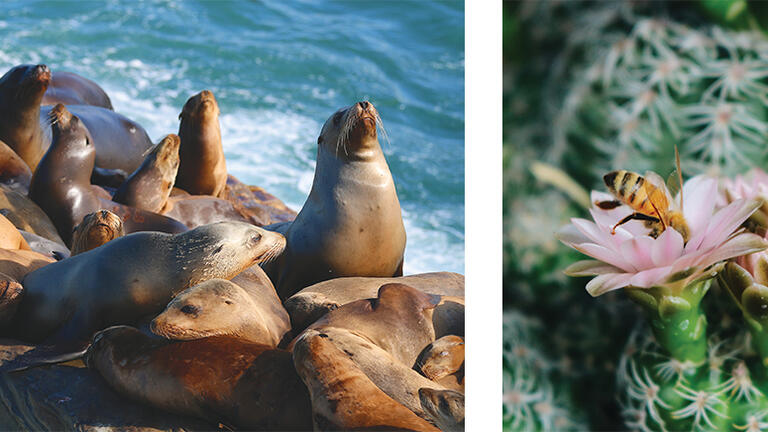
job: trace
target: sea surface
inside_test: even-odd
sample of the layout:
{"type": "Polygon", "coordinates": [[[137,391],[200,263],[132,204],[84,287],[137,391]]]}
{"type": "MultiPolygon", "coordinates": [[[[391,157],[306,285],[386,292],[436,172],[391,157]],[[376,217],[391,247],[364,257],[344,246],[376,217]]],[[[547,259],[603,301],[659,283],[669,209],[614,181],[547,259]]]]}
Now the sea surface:
{"type": "Polygon", "coordinates": [[[168,133],[178,133],[178,115],[187,98],[206,88],[214,92],[220,106],[222,135],[228,171],[246,183],[260,185],[298,211],[309,193],[313,177],[317,137],[324,121],[338,109],[360,100],[370,100],[380,112],[389,140],[380,139],[396,184],[407,232],[405,273],[464,270],[464,2],[388,1],[275,1],[251,2],[148,1],[144,2],[49,2],[5,1],[0,4],[0,76],[13,66],[25,63],[44,63],[53,69],[77,72],[99,83],[110,94],[115,110],[141,123],[155,142],[168,133]]]}

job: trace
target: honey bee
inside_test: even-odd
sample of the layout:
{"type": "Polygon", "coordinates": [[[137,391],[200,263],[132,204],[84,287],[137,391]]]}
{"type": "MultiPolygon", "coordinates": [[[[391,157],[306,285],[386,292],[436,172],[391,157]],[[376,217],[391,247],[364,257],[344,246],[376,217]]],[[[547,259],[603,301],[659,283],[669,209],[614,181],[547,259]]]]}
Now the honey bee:
{"type": "MultiPolygon", "coordinates": [[[[624,170],[611,171],[603,177],[605,184],[617,200],[601,201],[594,202],[599,208],[609,210],[624,204],[630,207],[634,212],[621,220],[612,228],[612,235],[617,227],[632,220],[640,220],[645,222],[645,226],[650,230],[649,235],[656,239],[666,228],[671,227],[682,235],[684,242],[688,241],[690,232],[682,211],[683,205],[682,187],[680,193],[680,203],[677,207],[668,190],[660,176],[652,172],[646,173],[645,177],[633,172],[624,170]]],[[[679,156],[675,148],[678,180],[682,186],[682,178],[679,166],[679,156]]]]}

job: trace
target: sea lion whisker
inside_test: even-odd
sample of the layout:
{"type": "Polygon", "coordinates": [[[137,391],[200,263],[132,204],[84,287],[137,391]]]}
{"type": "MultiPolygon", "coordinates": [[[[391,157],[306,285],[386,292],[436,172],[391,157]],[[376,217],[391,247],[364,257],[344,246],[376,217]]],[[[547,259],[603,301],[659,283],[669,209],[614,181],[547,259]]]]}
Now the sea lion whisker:
{"type": "Polygon", "coordinates": [[[378,112],[376,112],[374,118],[375,122],[381,130],[383,138],[387,145],[389,145],[390,141],[382,120],[378,112]]]}

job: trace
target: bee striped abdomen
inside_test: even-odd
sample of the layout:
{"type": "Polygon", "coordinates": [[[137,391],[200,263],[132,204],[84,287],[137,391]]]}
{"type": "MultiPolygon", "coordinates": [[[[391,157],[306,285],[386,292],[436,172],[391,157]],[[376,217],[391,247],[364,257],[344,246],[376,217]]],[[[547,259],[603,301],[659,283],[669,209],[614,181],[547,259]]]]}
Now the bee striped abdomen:
{"type": "Polygon", "coordinates": [[[654,188],[649,188],[650,185],[645,185],[645,178],[636,173],[624,170],[609,172],[604,177],[605,184],[612,193],[615,196],[621,201],[637,211],[650,214],[655,214],[656,212],[650,204],[648,198],[648,192],[653,193],[654,188]]]}

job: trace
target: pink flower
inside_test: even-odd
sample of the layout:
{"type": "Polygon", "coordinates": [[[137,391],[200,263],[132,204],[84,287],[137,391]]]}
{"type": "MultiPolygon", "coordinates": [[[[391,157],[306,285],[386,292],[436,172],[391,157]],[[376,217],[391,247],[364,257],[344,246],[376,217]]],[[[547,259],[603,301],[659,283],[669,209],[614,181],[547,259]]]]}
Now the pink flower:
{"type": "MultiPolygon", "coordinates": [[[[683,213],[690,230],[690,239],[685,244],[681,234],[670,228],[666,229],[655,239],[648,235],[648,230],[642,222],[634,220],[618,227],[612,236],[611,229],[620,220],[633,211],[626,205],[612,210],[603,210],[595,206],[590,211],[595,222],[576,218],[558,233],[558,238],[564,243],[595,259],[576,262],[565,271],[572,276],[596,276],[585,287],[593,297],[624,287],[649,288],[670,282],[671,277],[685,271],[688,279],[699,276],[710,266],[725,260],[765,249],[768,244],[763,238],[739,229],[742,223],[762,204],[758,201],[739,199],[716,211],[715,205],[718,198],[717,183],[716,179],[700,176],[691,179],[683,185],[684,203],[683,213]]],[[[593,201],[614,199],[609,194],[592,192],[593,201]]]]}

